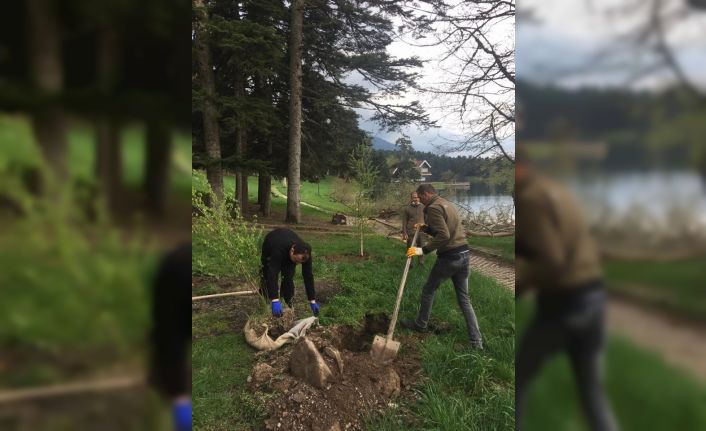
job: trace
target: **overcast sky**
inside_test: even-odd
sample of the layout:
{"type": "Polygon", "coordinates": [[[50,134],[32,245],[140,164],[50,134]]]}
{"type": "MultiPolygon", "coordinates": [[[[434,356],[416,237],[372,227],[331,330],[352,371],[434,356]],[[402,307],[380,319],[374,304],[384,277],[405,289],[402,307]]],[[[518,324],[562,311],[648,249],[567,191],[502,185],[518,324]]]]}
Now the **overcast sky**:
{"type": "MultiPolygon", "coordinates": [[[[666,68],[658,69],[654,73],[637,75],[658,57],[646,49],[637,49],[635,44],[627,41],[623,35],[635,27],[636,23],[643,23],[651,2],[640,0],[522,0],[521,5],[523,12],[531,11],[533,20],[518,20],[517,33],[517,67],[519,79],[527,79],[536,82],[553,83],[569,87],[590,86],[644,89],[659,89],[674,82],[674,75],[666,68]]],[[[667,34],[667,42],[690,79],[706,90],[706,13],[686,8],[683,0],[665,0],[665,13],[681,16],[667,34]]]]}
{"type": "MultiPolygon", "coordinates": [[[[451,141],[461,139],[463,135],[460,119],[456,116],[451,116],[438,106],[440,102],[431,100],[428,95],[414,91],[394,101],[397,102],[419,100],[428,112],[432,120],[436,120],[439,127],[424,131],[416,127],[409,127],[404,129],[404,133],[409,136],[415,149],[419,151],[440,152],[439,146],[447,146],[451,141]]],[[[418,45],[429,44],[432,40],[416,41],[406,35],[399,38],[388,47],[388,52],[395,57],[405,57],[416,56],[424,61],[424,67],[417,72],[421,75],[419,83],[422,88],[448,80],[448,77],[440,66],[439,61],[443,54],[444,48],[439,46],[423,47],[418,45]]],[[[380,131],[376,124],[368,120],[372,114],[368,111],[360,109],[356,111],[362,116],[359,122],[360,127],[371,134],[387,140],[393,143],[402,135],[398,132],[392,132],[380,131]]],[[[499,26],[492,29],[495,34],[491,34],[491,38],[512,38],[514,34],[514,28],[499,26]]],[[[514,154],[514,139],[509,139],[504,145],[507,150],[514,154]]],[[[349,79],[362,85],[360,78],[352,76],[349,79]]],[[[449,155],[467,154],[469,153],[452,153],[449,155]]]]}

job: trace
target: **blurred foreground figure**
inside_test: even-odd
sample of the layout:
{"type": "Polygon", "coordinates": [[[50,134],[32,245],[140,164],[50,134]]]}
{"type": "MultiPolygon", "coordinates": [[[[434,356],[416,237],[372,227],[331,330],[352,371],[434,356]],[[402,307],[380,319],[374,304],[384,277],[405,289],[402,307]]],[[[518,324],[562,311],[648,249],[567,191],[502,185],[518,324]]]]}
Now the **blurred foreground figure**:
{"type": "Polygon", "coordinates": [[[533,287],[537,292],[537,312],[521,340],[516,359],[516,429],[521,430],[528,386],[533,377],[554,354],[564,352],[568,354],[578,388],[582,405],[592,430],[617,430],[617,425],[602,386],[602,357],[605,335],[604,322],[605,295],[597,249],[569,191],[559,184],[541,175],[532,168],[522,152],[518,150],[516,168],[517,206],[519,210],[517,221],[516,293],[518,297],[533,287]]]}
{"type": "Polygon", "coordinates": [[[191,244],[184,244],[167,255],[161,263],[155,278],[152,309],[153,321],[152,344],[153,348],[152,361],[150,369],[150,381],[163,397],[171,403],[175,430],[180,431],[191,430],[192,419],[191,396],[191,366],[190,362],[191,328],[191,244]]]}

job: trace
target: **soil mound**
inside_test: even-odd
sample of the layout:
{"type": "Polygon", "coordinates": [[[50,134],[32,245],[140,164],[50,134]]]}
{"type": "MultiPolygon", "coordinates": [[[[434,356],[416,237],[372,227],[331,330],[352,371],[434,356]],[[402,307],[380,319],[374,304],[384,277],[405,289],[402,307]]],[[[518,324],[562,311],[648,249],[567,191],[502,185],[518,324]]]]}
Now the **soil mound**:
{"type": "Polygon", "coordinates": [[[396,334],[395,339],[401,341],[403,346],[396,360],[388,365],[380,365],[373,361],[369,352],[374,335],[386,333],[389,317],[385,315],[367,315],[362,327],[346,326],[312,327],[304,338],[292,347],[285,347],[277,351],[257,353],[258,359],[248,379],[251,391],[256,392],[265,404],[268,415],[265,425],[266,430],[312,430],[316,431],[351,430],[363,430],[365,420],[389,409],[399,408],[401,401],[411,399],[415,396],[412,387],[421,378],[421,369],[418,351],[418,339],[396,334]],[[299,371],[306,364],[315,370],[299,371]],[[313,376],[311,384],[306,381],[308,376],[313,376]]]}

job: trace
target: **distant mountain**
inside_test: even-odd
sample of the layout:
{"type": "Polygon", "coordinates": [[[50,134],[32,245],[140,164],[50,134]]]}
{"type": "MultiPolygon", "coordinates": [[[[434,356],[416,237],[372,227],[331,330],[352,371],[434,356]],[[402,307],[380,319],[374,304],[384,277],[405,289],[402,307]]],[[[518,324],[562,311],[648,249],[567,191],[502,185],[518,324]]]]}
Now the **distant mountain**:
{"type": "Polygon", "coordinates": [[[396,151],[397,147],[392,143],[384,139],[380,138],[376,136],[372,138],[372,142],[374,150],[392,151],[396,151]]]}

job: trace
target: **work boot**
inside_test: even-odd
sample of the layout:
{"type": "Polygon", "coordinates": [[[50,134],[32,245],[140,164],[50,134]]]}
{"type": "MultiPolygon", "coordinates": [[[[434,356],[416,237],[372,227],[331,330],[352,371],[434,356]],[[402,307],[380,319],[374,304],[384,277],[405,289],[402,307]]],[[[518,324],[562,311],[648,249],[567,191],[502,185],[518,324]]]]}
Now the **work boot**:
{"type": "Polygon", "coordinates": [[[401,319],[400,322],[401,326],[416,332],[423,333],[427,332],[427,328],[422,327],[418,325],[417,324],[415,320],[409,319],[401,319]]]}

